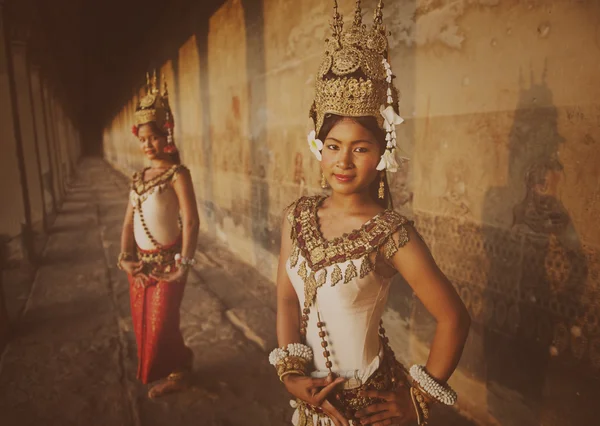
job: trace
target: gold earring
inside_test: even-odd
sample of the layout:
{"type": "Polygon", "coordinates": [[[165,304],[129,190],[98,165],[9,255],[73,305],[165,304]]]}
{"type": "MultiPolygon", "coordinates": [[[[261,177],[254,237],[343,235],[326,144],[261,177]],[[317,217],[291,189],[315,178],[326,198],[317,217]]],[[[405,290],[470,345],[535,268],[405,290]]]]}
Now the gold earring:
{"type": "Polygon", "coordinates": [[[321,184],[321,188],[325,189],[329,188],[329,185],[323,173],[322,172],[321,184]]]}
{"type": "Polygon", "coordinates": [[[380,199],[384,199],[385,197],[385,184],[384,179],[385,175],[385,171],[382,171],[380,174],[380,181],[378,193],[378,198],[380,199]]]}

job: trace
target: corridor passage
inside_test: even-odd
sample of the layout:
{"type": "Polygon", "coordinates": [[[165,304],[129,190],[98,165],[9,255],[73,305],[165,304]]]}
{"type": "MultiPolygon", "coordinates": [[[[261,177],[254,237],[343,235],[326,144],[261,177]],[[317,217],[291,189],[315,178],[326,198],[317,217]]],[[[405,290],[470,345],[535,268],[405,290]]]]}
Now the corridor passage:
{"type": "MultiPolygon", "coordinates": [[[[84,159],[77,168],[64,204],[52,228],[28,302],[0,364],[0,426],[96,425],[100,426],[205,425],[279,425],[287,423],[291,410],[288,400],[263,350],[232,325],[247,311],[260,312],[266,332],[274,335],[274,313],[269,306],[260,306],[260,299],[273,303],[273,298],[253,296],[262,291],[258,279],[245,277],[243,266],[228,264],[226,254],[218,254],[219,262],[211,260],[217,252],[216,246],[204,254],[201,242],[197,268],[190,276],[182,308],[182,329],[187,343],[194,351],[196,372],[192,391],[152,401],[146,397],[146,387],[136,382],[136,347],[130,316],[128,285],[125,274],[116,268],[115,261],[119,251],[120,229],[127,199],[128,181],[100,159],[84,159]],[[244,285],[235,279],[245,279],[244,285]]],[[[249,330],[245,333],[260,342],[249,330]]]]}

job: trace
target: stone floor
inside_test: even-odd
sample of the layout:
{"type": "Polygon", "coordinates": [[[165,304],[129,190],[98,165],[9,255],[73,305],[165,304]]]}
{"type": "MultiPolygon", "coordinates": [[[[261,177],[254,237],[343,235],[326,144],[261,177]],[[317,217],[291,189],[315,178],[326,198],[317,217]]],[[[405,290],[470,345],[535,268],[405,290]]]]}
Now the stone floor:
{"type": "MultiPolygon", "coordinates": [[[[52,226],[41,264],[30,292],[15,293],[13,303],[26,302],[12,338],[0,361],[0,426],[104,425],[121,426],[183,425],[256,426],[289,424],[291,413],[288,397],[267,360],[267,351],[275,345],[275,290],[256,271],[240,262],[226,250],[205,237],[201,237],[197,256],[198,264],[188,283],[182,307],[181,326],[186,342],[195,352],[195,387],[189,392],[168,396],[155,402],[146,398],[146,387],[135,381],[136,349],[130,316],[127,278],[115,265],[128,188],[128,181],[99,159],[84,159],[78,168],[61,211],[52,226]]],[[[445,426],[472,424],[449,410],[438,414],[445,426]]]]}
{"type": "MultiPolygon", "coordinates": [[[[272,345],[275,313],[263,304],[263,318],[271,318],[272,331],[265,330],[264,339],[251,332],[243,321],[253,304],[251,295],[240,293],[221,298],[211,289],[221,283],[234,284],[223,263],[227,258],[219,257],[219,263],[199,252],[199,265],[188,284],[182,308],[182,329],[187,343],[195,352],[195,388],[187,393],[169,396],[154,403],[146,398],[146,388],[135,380],[136,363],[135,344],[129,312],[127,278],[113,265],[119,250],[119,236],[127,195],[127,181],[100,160],[87,159],[82,162],[61,211],[53,225],[43,258],[23,313],[0,364],[0,422],[1,426],[54,425],[145,425],[283,425],[292,413],[288,400],[261,346],[272,345]]],[[[256,284],[252,292],[262,293],[261,284],[256,284]]]]}

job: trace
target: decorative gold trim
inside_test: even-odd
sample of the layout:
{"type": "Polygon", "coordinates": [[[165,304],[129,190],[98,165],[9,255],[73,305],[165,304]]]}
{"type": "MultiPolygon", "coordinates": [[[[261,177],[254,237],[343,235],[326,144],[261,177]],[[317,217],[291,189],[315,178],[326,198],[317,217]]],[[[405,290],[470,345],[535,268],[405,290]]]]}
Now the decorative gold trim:
{"type": "Polygon", "coordinates": [[[344,276],[344,284],[348,283],[353,279],[357,277],[357,269],[353,262],[351,260],[350,262],[346,269],[344,276]]]}
{"type": "Polygon", "coordinates": [[[155,177],[144,182],[144,176],[149,167],[146,168],[139,172],[134,173],[132,178],[131,189],[133,193],[133,200],[135,200],[137,204],[141,204],[157,189],[160,191],[164,189],[165,185],[173,181],[173,180],[178,173],[188,169],[186,166],[180,164],[176,164],[155,177]]]}
{"type": "Polygon", "coordinates": [[[299,258],[300,251],[299,250],[295,242],[294,240],[290,257],[290,265],[291,267],[295,267],[297,265],[299,258]]]}
{"type": "Polygon", "coordinates": [[[334,286],[339,282],[342,280],[343,276],[340,266],[336,264],[335,266],[334,264],[334,268],[331,275],[331,285],[334,286]]]}
{"type": "Polygon", "coordinates": [[[408,242],[408,234],[405,228],[410,222],[403,216],[391,210],[385,210],[368,221],[359,228],[340,237],[329,240],[325,239],[318,228],[317,211],[319,206],[326,197],[319,196],[301,198],[288,209],[288,218],[292,228],[295,247],[289,261],[294,264],[297,249],[304,259],[297,272],[304,282],[305,290],[305,306],[309,306],[313,303],[318,288],[324,284],[320,275],[318,283],[315,274],[324,269],[323,278],[327,273],[326,268],[335,265],[331,275],[333,286],[343,279],[346,284],[359,275],[356,265],[351,261],[343,274],[339,264],[349,261],[362,259],[360,277],[363,278],[375,268],[368,256],[385,245],[384,253],[389,254],[398,248],[393,239],[393,235],[397,232],[400,236],[399,245],[402,246],[408,242]]]}
{"type": "Polygon", "coordinates": [[[369,255],[366,255],[361,263],[359,278],[363,278],[369,274],[370,272],[374,270],[373,264],[372,263],[369,258],[369,255]]]}
{"type": "Polygon", "coordinates": [[[305,281],[308,275],[307,269],[307,265],[306,261],[303,261],[300,266],[298,270],[298,275],[305,281]]]}
{"type": "Polygon", "coordinates": [[[397,113],[399,95],[392,83],[387,81],[387,73],[382,61],[387,58],[388,43],[386,30],[383,24],[383,4],[377,7],[372,26],[368,29],[362,22],[362,13],[360,2],[357,2],[352,25],[345,31],[343,17],[338,13],[336,1],[331,26],[333,35],[328,39],[324,55],[317,72],[315,98],[311,111],[311,116],[315,123],[315,129],[318,136],[326,114],[334,114],[351,117],[366,116],[376,117],[379,125],[384,126],[380,111],[380,106],[392,104],[397,113]],[[388,102],[388,89],[391,85],[392,102],[388,102]]]}
{"type": "Polygon", "coordinates": [[[166,80],[164,76],[162,77],[164,82],[164,89],[162,94],[160,93],[156,71],[154,71],[152,79],[147,73],[147,81],[146,94],[139,100],[134,113],[134,125],[138,127],[144,124],[152,122],[156,123],[159,128],[163,129],[168,121],[173,124],[172,112],[168,100],[168,92],[166,84],[166,80]]]}

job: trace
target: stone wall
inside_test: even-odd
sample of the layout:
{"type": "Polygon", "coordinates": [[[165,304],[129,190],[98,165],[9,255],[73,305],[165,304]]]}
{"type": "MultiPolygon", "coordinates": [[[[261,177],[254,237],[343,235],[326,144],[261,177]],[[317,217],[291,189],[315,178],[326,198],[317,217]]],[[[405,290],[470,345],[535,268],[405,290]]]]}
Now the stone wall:
{"type": "MultiPolygon", "coordinates": [[[[596,81],[600,66],[600,5],[597,1],[541,0],[386,1],[385,22],[391,32],[391,64],[402,92],[401,111],[406,120],[399,139],[411,163],[391,179],[396,208],[415,220],[441,268],[453,282],[473,316],[474,324],[460,367],[450,382],[461,392],[460,409],[481,424],[523,425],[591,423],[600,370],[600,341],[598,291],[600,284],[600,228],[594,223],[600,212],[600,184],[597,168],[600,163],[600,88],[596,81]]],[[[172,33],[156,51],[155,60],[168,83],[176,121],[176,138],[184,163],[192,169],[203,230],[225,243],[240,257],[270,279],[275,279],[281,210],[300,195],[319,192],[319,166],[306,148],[307,117],[313,94],[314,77],[322,52],[331,10],[329,2],[314,0],[228,0],[209,15],[190,6],[188,12],[173,16],[162,35],[172,33]]],[[[409,287],[398,278],[386,317],[396,351],[405,362],[423,361],[435,326],[429,314],[412,298],[409,287]]],[[[137,140],[131,135],[132,115],[145,76],[139,75],[131,97],[105,126],[103,139],[105,156],[114,166],[128,172],[144,166],[137,140]]],[[[341,12],[350,20],[354,1],[340,1],[341,12]]],[[[376,1],[365,1],[365,20],[369,19],[376,1]]]]}

